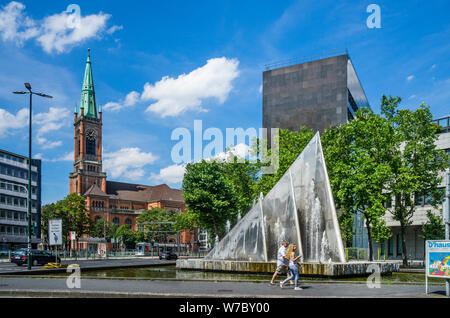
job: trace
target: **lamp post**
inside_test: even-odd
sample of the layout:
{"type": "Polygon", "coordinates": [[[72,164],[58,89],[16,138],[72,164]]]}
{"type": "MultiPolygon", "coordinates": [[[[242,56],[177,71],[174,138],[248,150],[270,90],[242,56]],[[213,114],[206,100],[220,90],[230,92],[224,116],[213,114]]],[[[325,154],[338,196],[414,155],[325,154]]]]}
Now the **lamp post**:
{"type": "Polygon", "coordinates": [[[52,96],[40,93],[34,92],[31,89],[31,85],[28,83],[24,83],[24,84],[28,91],[16,91],[12,93],[17,94],[29,94],[30,98],[29,99],[29,145],[28,168],[28,200],[27,204],[28,232],[28,244],[27,249],[28,255],[27,260],[28,270],[31,270],[31,238],[32,234],[31,225],[31,182],[32,178],[31,177],[31,160],[32,138],[32,94],[47,98],[52,98],[52,96]]]}

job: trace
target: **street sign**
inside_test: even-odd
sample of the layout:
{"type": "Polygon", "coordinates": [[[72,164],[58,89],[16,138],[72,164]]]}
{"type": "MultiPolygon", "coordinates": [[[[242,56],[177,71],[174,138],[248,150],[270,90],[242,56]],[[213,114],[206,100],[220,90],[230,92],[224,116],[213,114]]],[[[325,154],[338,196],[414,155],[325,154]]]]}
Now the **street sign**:
{"type": "Polygon", "coordinates": [[[75,231],[71,231],[70,234],[70,240],[76,240],[76,232],[75,231]]]}
{"type": "Polygon", "coordinates": [[[443,278],[450,279],[450,240],[427,240],[426,243],[426,265],[426,291],[428,294],[428,277],[443,278]]]}
{"type": "Polygon", "coordinates": [[[52,219],[54,220],[49,220],[49,241],[50,245],[62,245],[62,220],[60,219],[52,219]]]}

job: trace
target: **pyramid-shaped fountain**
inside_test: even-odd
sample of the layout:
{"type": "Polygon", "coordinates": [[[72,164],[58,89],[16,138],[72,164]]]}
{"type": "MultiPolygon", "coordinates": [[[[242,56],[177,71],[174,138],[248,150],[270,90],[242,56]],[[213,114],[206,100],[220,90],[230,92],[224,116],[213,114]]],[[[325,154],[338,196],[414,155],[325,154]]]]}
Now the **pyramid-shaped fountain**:
{"type": "Polygon", "coordinates": [[[305,262],[316,262],[320,263],[337,262],[345,262],[344,250],[337,219],[336,212],[321,145],[319,133],[316,134],[295,161],[264,199],[260,196],[258,201],[251,209],[215,247],[205,258],[205,260],[223,260],[276,262],[277,251],[283,239],[296,244],[302,251],[305,262]]]}
{"type": "MultiPolygon", "coordinates": [[[[329,180],[319,134],[317,132],[298,157],[268,194],[263,198],[261,194],[258,200],[249,211],[209,253],[204,259],[182,259],[177,261],[177,268],[219,271],[254,272],[267,273],[275,271],[277,252],[283,239],[296,244],[302,252],[303,258],[300,274],[307,275],[332,276],[344,276],[367,275],[367,267],[370,262],[346,262],[345,254],[329,180]]],[[[381,273],[390,272],[397,269],[398,264],[388,263],[378,263],[381,273]]]]}

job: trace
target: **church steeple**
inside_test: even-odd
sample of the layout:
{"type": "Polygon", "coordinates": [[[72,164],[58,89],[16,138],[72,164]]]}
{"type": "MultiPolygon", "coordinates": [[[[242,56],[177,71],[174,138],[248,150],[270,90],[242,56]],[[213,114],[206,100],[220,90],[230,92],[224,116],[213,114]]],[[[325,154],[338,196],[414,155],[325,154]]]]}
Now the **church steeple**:
{"type": "Polygon", "coordinates": [[[96,185],[105,192],[106,190],[106,174],[102,169],[102,121],[101,106],[97,111],[90,56],[88,49],[88,54],[82,88],[81,101],[79,107],[75,107],[74,118],[74,169],[70,176],[70,193],[76,193],[83,195],[92,185],[96,185]]]}
{"type": "Polygon", "coordinates": [[[90,57],[90,49],[88,49],[88,55],[86,63],[82,89],[80,105],[80,109],[83,108],[84,110],[84,116],[95,118],[97,118],[97,112],[95,96],[95,92],[93,80],[92,69],[90,57]]]}

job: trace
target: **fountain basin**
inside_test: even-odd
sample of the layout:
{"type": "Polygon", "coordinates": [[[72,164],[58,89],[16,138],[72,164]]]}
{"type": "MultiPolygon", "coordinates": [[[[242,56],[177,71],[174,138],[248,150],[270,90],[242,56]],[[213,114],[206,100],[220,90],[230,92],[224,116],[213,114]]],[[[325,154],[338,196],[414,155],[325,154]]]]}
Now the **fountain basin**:
{"type": "MultiPolygon", "coordinates": [[[[379,262],[356,261],[344,263],[302,263],[299,274],[304,276],[335,277],[369,276],[373,271],[373,269],[368,271],[368,266],[372,264],[378,266],[381,274],[388,274],[399,270],[400,266],[400,262],[379,262]]],[[[276,269],[276,262],[270,262],[235,261],[227,260],[181,259],[177,260],[176,268],[183,269],[209,271],[232,272],[247,273],[273,273],[276,269]]]]}

